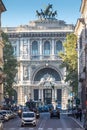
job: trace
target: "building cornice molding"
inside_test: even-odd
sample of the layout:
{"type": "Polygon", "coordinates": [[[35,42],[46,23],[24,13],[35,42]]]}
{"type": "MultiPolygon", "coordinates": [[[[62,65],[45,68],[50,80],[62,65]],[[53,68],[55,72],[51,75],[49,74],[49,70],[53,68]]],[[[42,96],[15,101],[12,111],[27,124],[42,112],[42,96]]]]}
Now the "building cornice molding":
{"type": "Polygon", "coordinates": [[[79,19],[78,18],[75,28],[74,33],[77,35],[81,34],[81,33],[83,26],[82,21],[81,23],[79,19]]]}
{"type": "Polygon", "coordinates": [[[2,1],[3,0],[0,0],[0,12],[2,12],[6,11],[6,9],[2,1]]]}
{"type": "Polygon", "coordinates": [[[81,6],[80,9],[81,13],[83,14],[86,4],[87,0],[82,0],[81,6]]]}
{"type": "MultiPolygon", "coordinates": [[[[21,35],[20,39],[25,37],[26,38],[36,38],[34,37],[40,38],[40,37],[44,38],[47,37],[45,38],[49,37],[53,38],[51,37],[67,37],[65,36],[71,32],[69,31],[65,31],[67,32],[22,32],[20,35],[21,35]]],[[[11,38],[19,38],[19,34],[20,33],[8,33],[8,37],[11,38]]],[[[73,32],[73,31],[72,30],[72,32],[73,32]]]]}

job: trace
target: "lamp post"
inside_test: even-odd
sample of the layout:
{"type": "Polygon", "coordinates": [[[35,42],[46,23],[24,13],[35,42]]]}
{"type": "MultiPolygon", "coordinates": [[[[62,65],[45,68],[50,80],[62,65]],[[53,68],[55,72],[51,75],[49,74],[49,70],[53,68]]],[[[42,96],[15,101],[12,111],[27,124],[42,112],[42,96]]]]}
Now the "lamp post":
{"type": "Polygon", "coordinates": [[[87,45],[86,40],[87,36],[86,31],[86,23],[84,18],[80,18],[79,21],[84,25],[84,29],[85,43],[85,115],[84,113],[85,117],[84,122],[84,126],[85,130],[87,130],[87,45]]]}

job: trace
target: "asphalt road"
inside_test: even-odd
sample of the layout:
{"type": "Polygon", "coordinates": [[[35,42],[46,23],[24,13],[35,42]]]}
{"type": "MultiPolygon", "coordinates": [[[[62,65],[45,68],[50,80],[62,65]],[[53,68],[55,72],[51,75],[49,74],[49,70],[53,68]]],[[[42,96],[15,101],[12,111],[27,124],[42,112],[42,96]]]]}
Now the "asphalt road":
{"type": "Polygon", "coordinates": [[[65,115],[61,115],[60,119],[56,118],[54,118],[50,119],[50,114],[48,113],[41,113],[40,117],[41,118],[37,120],[37,125],[36,127],[30,126],[21,127],[21,119],[18,117],[14,119],[10,120],[9,121],[4,123],[4,130],[84,130],[73,120],[72,119],[72,118],[65,115]]]}

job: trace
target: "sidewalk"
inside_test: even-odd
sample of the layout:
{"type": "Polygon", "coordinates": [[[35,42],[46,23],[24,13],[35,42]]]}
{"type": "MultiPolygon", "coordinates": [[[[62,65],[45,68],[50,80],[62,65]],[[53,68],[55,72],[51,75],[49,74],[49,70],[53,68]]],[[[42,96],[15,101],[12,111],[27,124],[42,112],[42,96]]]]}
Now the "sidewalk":
{"type": "Polygon", "coordinates": [[[83,127],[84,123],[84,119],[83,117],[81,122],[79,118],[77,119],[71,116],[69,117],[72,118],[82,129],[83,127]]]}

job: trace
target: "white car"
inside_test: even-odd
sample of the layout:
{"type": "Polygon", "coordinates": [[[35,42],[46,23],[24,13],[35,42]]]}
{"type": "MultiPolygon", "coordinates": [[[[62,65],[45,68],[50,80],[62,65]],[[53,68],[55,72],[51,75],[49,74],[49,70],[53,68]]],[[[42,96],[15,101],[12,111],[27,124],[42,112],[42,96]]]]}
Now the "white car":
{"type": "Polygon", "coordinates": [[[5,130],[3,128],[3,124],[1,120],[0,121],[0,130],[5,130]]]}
{"type": "Polygon", "coordinates": [[[22,117],[21,115],[22,121],[21,126],[23,127],[25,125],[30,125],[30,124],[34,126],[36,126],[36,114],[33,112],[28,111],[26,112],[22,112],[22,117]]]}

